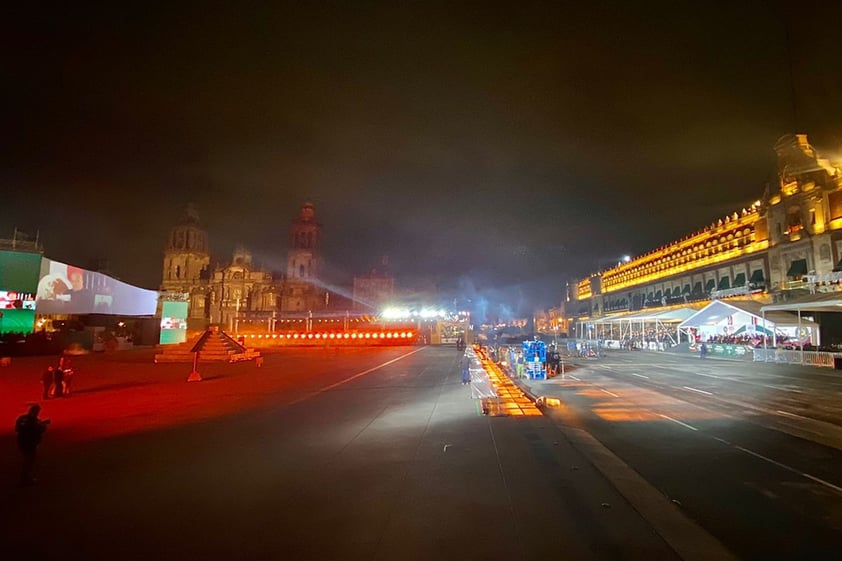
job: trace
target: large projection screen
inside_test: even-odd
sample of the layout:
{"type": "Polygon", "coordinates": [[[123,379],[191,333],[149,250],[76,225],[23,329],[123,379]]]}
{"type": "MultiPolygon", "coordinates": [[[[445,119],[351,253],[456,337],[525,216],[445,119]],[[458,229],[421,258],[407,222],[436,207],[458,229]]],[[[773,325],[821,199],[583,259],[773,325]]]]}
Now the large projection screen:
{"type": "Polygon", "coordinates": [[[35,310],[34,301],[42,258],[42,254],[12,251],[0,251],[0,333],[20,333],[27,334],[33,332],[35,319],[35,310]]]}
{"type": "Polygon", "coordinates": [[[155,316],[158,296],[157,291],[135,287],[112,278],[106,275],[44,258],[41,264],[41,272],[36,294],[36,310],[38,314],[104,314],[134,316],[155,316]]]}

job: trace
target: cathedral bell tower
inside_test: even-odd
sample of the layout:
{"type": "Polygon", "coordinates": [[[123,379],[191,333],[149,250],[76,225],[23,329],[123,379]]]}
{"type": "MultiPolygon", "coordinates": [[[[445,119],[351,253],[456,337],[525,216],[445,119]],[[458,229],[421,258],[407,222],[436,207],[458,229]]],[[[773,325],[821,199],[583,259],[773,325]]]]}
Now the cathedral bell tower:
{"type": "Polygon", "coordinates": [[[177,225],[171,229],[164,253],[163,266],[163,277],[161,285],[162,290],[182,292],[190,292],[190,288],[196,285],[209,265],[210,257],[208,250],[207,235],[206,231],[201,227],[196,209],[192,204],[188,204],[177,225]]]}
{"type": "Polygon", "coordinates": [[[288,253],[287,270],[287,279],[310,282],[318,278],[320,256],[319,251],[320,244],[321,226],[316,220],[313,204],[307,201],[302,207],[298,217],[294,220],[290,230],[290,249],[288,253]]]}

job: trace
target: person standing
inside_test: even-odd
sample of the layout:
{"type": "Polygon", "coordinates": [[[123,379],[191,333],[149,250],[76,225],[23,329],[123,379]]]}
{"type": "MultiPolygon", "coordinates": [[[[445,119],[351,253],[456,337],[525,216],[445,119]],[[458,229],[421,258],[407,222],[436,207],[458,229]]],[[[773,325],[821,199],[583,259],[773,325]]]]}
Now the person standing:
{"type": "Polygon", "coordinates": [[[69,397],[71,390],[71,385],[73,380],[74,374],[74,369],[67,367],[62,370],[63,376],[63,393],[64,397],[69,397]]]}
{"type": "Polygon", "coordinates": [[[30,485],[35,483],[35,468],[37,449],[49,424],[51,420],[43,420],[38,418],[41,408],[38,404],[31,406],[26,414],[20,416],[16,421],[15,428],[18,446],[23,458],[20,481],[21,485],[30,485]]]}
{"type": "Polygon", "coordinates": [[[62,371],[63,385],[63,396],[69,396],[71,388],[71,384],[73,380],[74,372],[71,366],[71,362],[69,357],[61,356],[58,367],[62,371]]]}
{"type": "Polygon", "coordinates": [[[461,380],[463,385],[470,384],[471,379],[470,376],[470,358],[465,353],[462,357],[460,361],[461,375],[461,380]]]}
{"type": "Polygon", "coordinates": [[[47,400],[50,398],[50,394],[53,387],[54,379],[54,368],[51,364],[43,373],[41,379],[43,390],[42,396],[43,400],[47,400]]]}
{"type": "Polygon", "coordinates": [[[58,398],[63,396],[64,384],[64,372],[61,367],[57,367],[54,371],[54,397],[58,398]]]}

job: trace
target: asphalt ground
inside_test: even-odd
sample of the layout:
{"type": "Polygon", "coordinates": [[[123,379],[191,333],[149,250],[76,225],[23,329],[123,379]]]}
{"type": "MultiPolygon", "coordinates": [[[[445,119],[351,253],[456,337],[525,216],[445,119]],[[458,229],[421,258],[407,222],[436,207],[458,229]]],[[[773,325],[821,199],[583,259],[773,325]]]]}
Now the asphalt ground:
{"type": "Polygon", "coordinates": [[[528,384],[535,394],[558,397],[563,406],[546,412],[558,423],[585,429],[733,552],[747,560],[822,560],[839,558],[842,546],[842,376],[838,371],[797,366],[708,359],[663,353],[613,351],[601,360],[582,361],[571,375],[528,384]]]}
{"type": "Polygon", "coordinates": [[[457,353],[451,348],[407,347],[380,349],[290,349],[267,356],[262,369],[251,363],[201,365],[204,382],[185,383],[191,365],[151,365],[151,351],[77,358],[74,395],[44,403],[44,415],[53,420],[39,454],[39,482],[30,488],[16,486],[18,460],[11,429],[15,416],[40,395],[39,374],[49,359],[16,359],[0,372],[0,515],[0,541],[4,559],[205,559],[573,559],[628,560],[677,559],[673,550],[591,461],[546,417],[485,417],[460,381],[457,353]]]}

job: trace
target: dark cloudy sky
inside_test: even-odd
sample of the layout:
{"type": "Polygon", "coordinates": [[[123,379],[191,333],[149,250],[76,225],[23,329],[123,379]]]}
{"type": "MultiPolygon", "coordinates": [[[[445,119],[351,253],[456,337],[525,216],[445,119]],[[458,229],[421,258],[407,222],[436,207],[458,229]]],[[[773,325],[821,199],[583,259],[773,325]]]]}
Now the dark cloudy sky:
{"type": "Polygon", "coordinates": [[[820,148],[842,154],[842,56],[839,2],[725,1],[664,2],[469,2],[351,2],[171,3],[160,9],[149,3],[78,6],[7,15],[2,34],[3,62],[0,236],[10,236],[15,226],[40,235],[49,257],[85,266],[91,258],[107,258],[115,276],[150,288],[158,285],[164,238],[186,202],[194,200],[210,233],[215,260],[225,260],[236,243],[245,244],[267,267],[282,267],[289,225],[303,201],[311,199],[324,226],[326,258],[338,279],[372,268],[386,255],[404,287],[432,282],[466,290],[519,289],[521,298],[540,287],[538,303],[549,305],[560,298],[564,280],[626,253],[639,253],[683,235],[757,199],[774,175],[773,142],[796,128],[820,148]],[[789,61],[795,80],[795,113],[789,61]]]}

